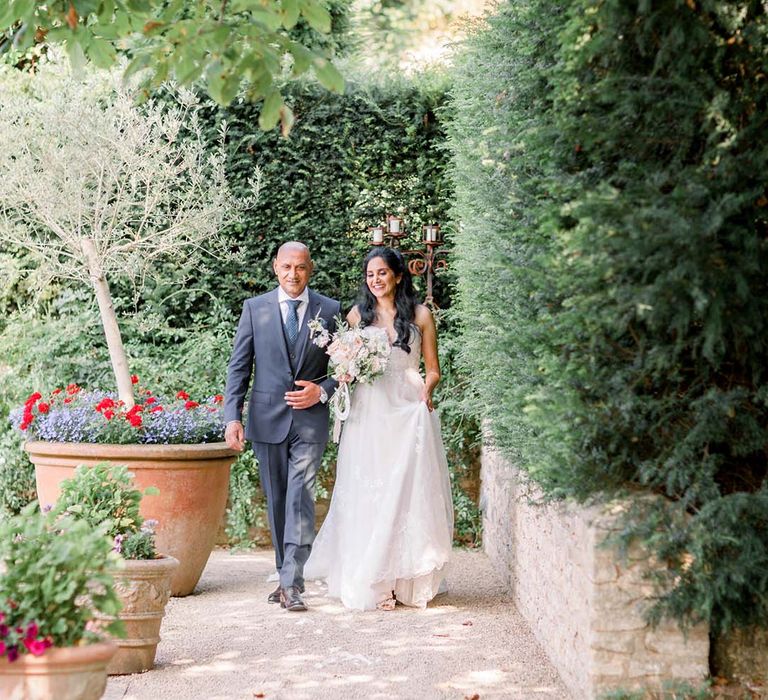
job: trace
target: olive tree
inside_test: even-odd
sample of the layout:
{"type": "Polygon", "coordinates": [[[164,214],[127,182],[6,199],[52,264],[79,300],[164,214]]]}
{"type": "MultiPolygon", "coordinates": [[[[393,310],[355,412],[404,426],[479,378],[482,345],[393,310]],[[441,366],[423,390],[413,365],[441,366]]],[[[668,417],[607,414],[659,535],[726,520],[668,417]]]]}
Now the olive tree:
{"type": "MultiPolygon", "coordinates": [[[[223,229],[238,218],[243,207],[251,204],[258,192],[258,170],[251,183],[253,191],[247,200],[235,200],[227,183],[223,148],[209,148],[196,115],[197,100],[189,91],[177,90],[177,100],[170,106],[150,102],[137,107],[134,91],[115,72],[87,71],[75,78],[60,61],[45,61],[33,76],[0,66],[0,235],[4,241],[31,251],[39,262],[37,284],[43,286],[54,279],[78,281],[93,287],[98,304],[120,399],[130,407],[134,401],[129,369],[108,282],[111,275],[118,275],[140,286],[159,259],[170,258],[177,262],[220,247],[223,229]]],[[[222,143],[227,129],[224,124],[221,129],[222,143]]]]}

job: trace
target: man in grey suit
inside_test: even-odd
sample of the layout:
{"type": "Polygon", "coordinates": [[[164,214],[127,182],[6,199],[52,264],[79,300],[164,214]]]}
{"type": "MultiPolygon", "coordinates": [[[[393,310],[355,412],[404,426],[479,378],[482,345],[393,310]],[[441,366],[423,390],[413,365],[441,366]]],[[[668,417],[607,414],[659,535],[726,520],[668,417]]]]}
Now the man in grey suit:
{"type": "Polygon", "coordinates": [[[337,386],[334,380],[327,377],[328,357],[324,350],[313,344],[309,338],[308,321],[318,316],[331,333],[335,328],[335,316],[341,311],[339,302],[315,293],[307,287],[313,268],[309,250],[300,242],[288,242],[281,246],[273,264],[279,288],[245,301],[229,363],[224,405],[226,425],[225,440],[232,449],[243,451],[245,438],[250,440],[259,463],[261,481],[267,500],[269,521],[280,585],[268,597],[268,603],[279,603],[289,611],[307,610],[301,595],[304,591],[303,569],[314,539],[314,481],[328,437],[328,399],[337,386]],[[251,380],[252,384],[245,429],[242,422],[243,403],[251,380]]]}

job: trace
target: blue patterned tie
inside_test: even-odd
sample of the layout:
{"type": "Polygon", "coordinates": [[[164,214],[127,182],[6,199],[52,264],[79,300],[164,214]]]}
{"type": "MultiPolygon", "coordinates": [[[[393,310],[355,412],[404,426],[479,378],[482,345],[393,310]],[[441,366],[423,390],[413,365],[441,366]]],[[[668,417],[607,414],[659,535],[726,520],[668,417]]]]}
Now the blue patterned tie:
{"type": "Polygon", "coordinates": [[[301,303],[301,300],[287,300],[288,311],[285,323],[286,335],[289,343],[292,348],[295,344],[299,331],[298,312],[298,308],[301,303]]]}

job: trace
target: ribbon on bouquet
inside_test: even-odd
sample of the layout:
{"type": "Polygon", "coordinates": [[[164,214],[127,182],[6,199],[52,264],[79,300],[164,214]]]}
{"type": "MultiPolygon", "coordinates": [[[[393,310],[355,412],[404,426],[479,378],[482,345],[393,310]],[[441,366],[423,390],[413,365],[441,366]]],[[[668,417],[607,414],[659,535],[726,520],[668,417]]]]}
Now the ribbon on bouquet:
{"type": "Polygon", "coordinates": [[[349,417],[351,408],[351,396],[348,382],[340,382],[338,387],[330,401],[330,408],[333,410],[335,418],[333,432],[333,439],[334,443],[339,443],[342,422],[349,417]]]}

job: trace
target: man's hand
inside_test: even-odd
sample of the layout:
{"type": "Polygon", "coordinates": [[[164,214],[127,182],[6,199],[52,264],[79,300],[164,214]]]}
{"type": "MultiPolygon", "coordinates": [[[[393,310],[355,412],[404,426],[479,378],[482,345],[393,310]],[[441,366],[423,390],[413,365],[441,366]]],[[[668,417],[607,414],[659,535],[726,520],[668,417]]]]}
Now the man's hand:
{"type": "Polygon", "coordinates": [[[227,444],[230,449],[240,452],[243,451],[245,444],[244,431],[242,423],[238,421],[232,421],[226,426],[224,438],[227,444]]]}
{"type": "Polygon", "coordinates": [[[294,384],[304,387],[300,390],[296,391],[286,392],[285,397],[286,402],[292,409],[306,409],[311,407],[318,403],[321,395],[320,386],[312,382],[304,380],[297,380],[294,384]]]}

